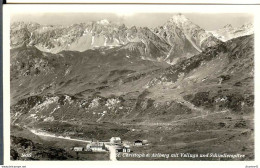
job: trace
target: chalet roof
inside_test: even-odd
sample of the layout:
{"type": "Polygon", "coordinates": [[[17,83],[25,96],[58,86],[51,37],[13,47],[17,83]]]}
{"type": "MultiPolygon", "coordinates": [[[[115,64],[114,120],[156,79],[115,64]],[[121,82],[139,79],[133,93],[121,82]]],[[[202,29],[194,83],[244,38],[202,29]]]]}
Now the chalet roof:
{"type": "Polygon", "coordinates": [[[74,147],[74,149],[83,149],[85,147],[74,147]]]}
{"type": "Polygon", "coordinates": [[[90,145],[90,147],[103,147],[104,145],[104,143],[100,142],[92,142],[90,145]]]}
{"type": "Polygon", "coordinates": [[[119,137],[111,137],[111,140],[121,140],[121,138],[119,137]]]}
{"type": "Polygon", "coordinates": [[[90,146],[90,148],[103,148],[103,146],[90,146]]]}

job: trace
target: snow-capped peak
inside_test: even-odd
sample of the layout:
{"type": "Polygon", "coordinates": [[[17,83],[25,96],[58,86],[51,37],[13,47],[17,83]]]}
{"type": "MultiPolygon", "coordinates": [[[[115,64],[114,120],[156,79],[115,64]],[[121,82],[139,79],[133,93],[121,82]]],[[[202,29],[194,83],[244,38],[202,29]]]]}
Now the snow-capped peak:
{"type": "Polygon", "coordinates": [[[225,25],[223,28],[228,29],[233,29],[233,26],[230,24],[225,25]]]}
{"type": "Polygon", "coordinates": [[[245,23],[245,24],[241,26],[241,28],[245,28],[252,29],[253,28],[253,24],[249,22],[250,23],[245,23]]]}
{"type": "Polygon", "coordinates": [[[173,16],[172,15],[171,21],[177,23],[178,24],[179,23],[183,23],[188,21],[188,20],[183,14],[179,13],[180,14],[177,14],[173,16]]]}
{"type": "Polygon", "coordinates": [[[246,23],[239,27],[231,27],[233,26],[229,24],[225,26],[224,27],[214,31],[211,31],[212,34],[219,39],[223,41],[225,41],[242,36],[249,35],[254,33],[254,27],[252,23],[246,23]]]}
{"type": "Polygon", "coordinates": [[[98,24],[107,25],[110,23],[107,19],[103,19],[99,21],[97,21],[98,24]]]}

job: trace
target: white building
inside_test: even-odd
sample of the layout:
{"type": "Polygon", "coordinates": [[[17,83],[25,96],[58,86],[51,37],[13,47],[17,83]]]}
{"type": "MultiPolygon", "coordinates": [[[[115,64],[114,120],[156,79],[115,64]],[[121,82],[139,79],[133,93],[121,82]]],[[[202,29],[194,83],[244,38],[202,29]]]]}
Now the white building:
{"type": "Polygon", "coordinates": [[[137,146],[142,146],[143,145],[143,141],[139,140],[135,140],[137,141],[134,141],[134,145],[137,146]]]}
{"type": "Polygon", "coordinates": [[[92,142],[89,144],[87,144],[86,149],[88,151],[98,152],[102,152],[106,151],[105,144],[102,142],[92,142]]]}
{"type": "Polygon", "coordinates": [[[110,139],[110,143],[114,144],[118,144],[122,142],[120,137],[113,137],[110,139]]]}
{"type": "Polygon", "coordinates": [[[76,151],[83,151],[84,149],[84,147],[74,147],[73,150],[76,151]]]}

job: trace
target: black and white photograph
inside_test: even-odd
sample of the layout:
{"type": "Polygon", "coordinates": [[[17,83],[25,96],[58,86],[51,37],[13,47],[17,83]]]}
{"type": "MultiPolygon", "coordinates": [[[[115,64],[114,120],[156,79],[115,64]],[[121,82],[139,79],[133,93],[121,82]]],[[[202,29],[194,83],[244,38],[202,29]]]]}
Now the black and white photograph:
{"type": "Polygon", "coordinates": [[[247,12],[201,11],[173,10],[160,11],[120,10],[114,5],[115,10],[107,12],[76,11],[52,12],[29,10],[10,14],[9,38],[10,54],[9,62],[10,74],[10,115],[10,161],[16,161],[124,161],[255,161],[255,125],[254,60],[255,56],[254,33],[254,13],[247,12]]]}

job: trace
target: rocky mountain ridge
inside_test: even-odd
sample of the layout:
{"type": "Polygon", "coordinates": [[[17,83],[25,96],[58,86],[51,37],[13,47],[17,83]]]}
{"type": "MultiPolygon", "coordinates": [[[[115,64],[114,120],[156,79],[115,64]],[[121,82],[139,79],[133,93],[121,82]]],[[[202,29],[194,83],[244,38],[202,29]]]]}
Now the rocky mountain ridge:
{"type": "Polygon", "coordinates": [[[133,48],[140,50],[141,55],[144,59],[163,60],[169,63],[176,63],[179,59],[191,57],[192,55],[197,54],[203,50],[204,48],[218,44],[220,41],[197,25],[193,23],[182,14],[178,14],[169,19],[166,24],[154,30],[152,30],[146,27],[136,27],[134,26],[129,28],[122,24],[117,24],[106,20],[94,21],[86,23],[74,24],[69,26],[49,25],[42,25],[35,23],[15,22],[11,24],[11,47],[15,48],[23,45],[34,46],[40,50],[46,52],[57,53],[64,50],[79,51],[83,51],[100,47],[106,47],[110,48],[115,47],[129,45],[133,48]]]}
{"type": "Polygon", "coordinates": [[[224,41],[224,42],[229,40],[235,38],[247,35],[250,35],[254,33],[254,27],[252,23],[246,23],[239,27],[234,27],[230,24],[225,25],[224,27],[214,31],[208,31],[211,33],[217,38],[222,41],[224,41]]]}

